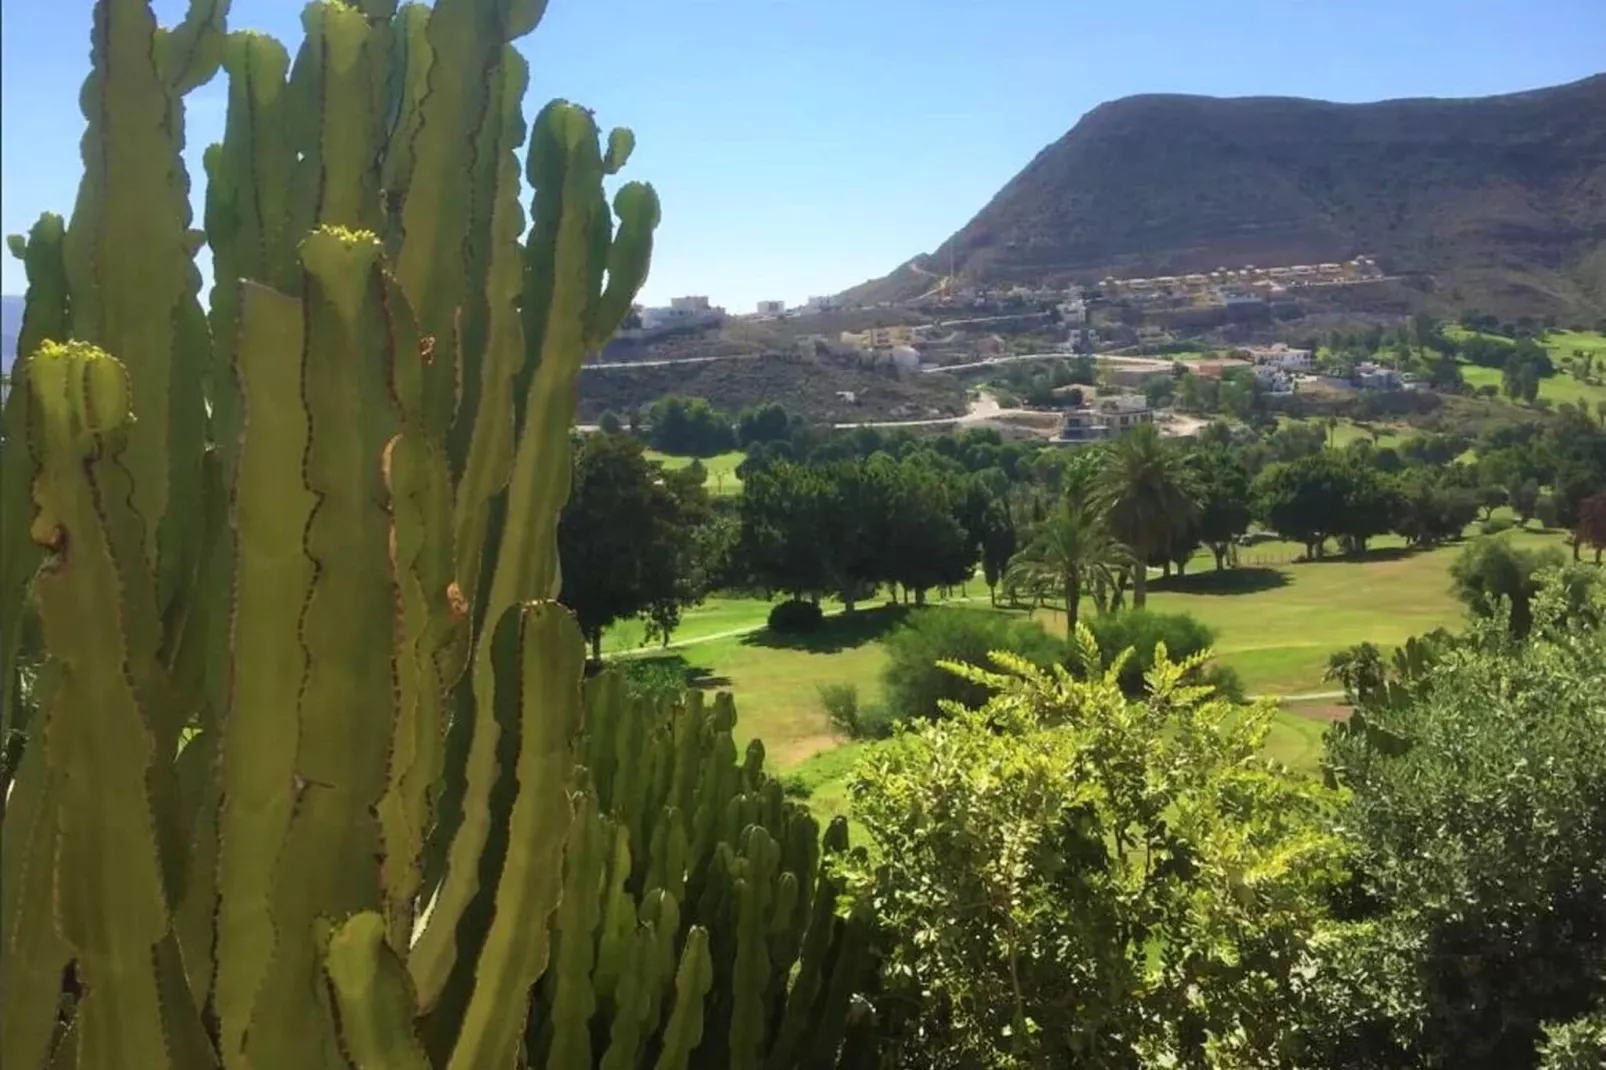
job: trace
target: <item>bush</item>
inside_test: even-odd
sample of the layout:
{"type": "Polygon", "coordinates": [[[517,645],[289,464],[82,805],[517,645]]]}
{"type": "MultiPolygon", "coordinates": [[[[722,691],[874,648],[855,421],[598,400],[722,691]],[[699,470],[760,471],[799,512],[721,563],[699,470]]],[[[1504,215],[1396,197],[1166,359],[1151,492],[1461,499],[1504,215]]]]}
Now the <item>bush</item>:
{"type": "Polygon", "coordinates": [[[935,608],[917,612],[909,622],[886,639],[888,662],[882,677],[888,723],[916,718],[934,719],[940,716],[939,700],[951,700],[972,709],[981,707],[990,697],[985,686],[962,679],[937,665],[942,660],[992,667],[989,654],[995,651],[1011,652],[1043,667],[1052,664],[1062,656],[1063,644],[1045,632],[1039,623],[982,611],[953,608],[935,608]]]}
{"type": "Polygon", "coordinates": [[[812,795],[814,789],[807,779],[796,773],[791,773],[782,777],[780,781],[783,793],[787,798],[806,799],[812,795]]]}
{"type": "Polygon", "coordinates": [[[1545,1038],[1541,1045],[1541,1057],[1540,1070],[1595,1070],[1606,1065],[1606,1008],[1595,1014],[1566,1023],[1544,1025],[1543,1030],[1545,1038]]]}
{"type": "Polygon", "coordinates": [[[1487,536],[1497,535],[1512,529],[1517,526],[1515,519],[1508,517],[1494,517],[1481,523],[1479,529],[1481,534],[1487,536]]]}
{"type": "Polygon", "coordinates": [[[854,740],[881,739],[889,737],[892,733],[893,721],[884,706],[876,705],[860,706],[857,686],[850,684],[830,684],[819,686],[819,696],[830,724],[836,731],[854,740]]]}
{"type": "Polygon", "coordinates": [[[828,684],[817,687],[820,700],[826,712],[828,721],[834,729],[851,737],[857,737],[859,725],[858,689],[854,684],[828,684]]]}
{"type": "Polygon", "coordinates": [[[810,601],[793,599],[775,605],[768,614],[767,623],[771,630],[779,633],[796,634],[813,632],[819,628],[823,620],[823,613],[818,605],[810,601]]]}
{"type": "MultiPolygon", "coordinates": [[[[1098,645],[1104,667],[1108,668],[1123,651],[1130,649],[1135,651],[1120,673],[1120,686],[1128,695],[1141,695],[1145,690],[1144,676],[1154,666],[1156,646],[1163,640],[1170,660],[1179,662],[1211,646],[1216,636],[1214,630],[1188,613],[1166,614],[1145,609],[1100,615],[1087,622],[1098,645]]],[[[1242,691],[1241,682],[1218,673],[1219,678],[1242,691]]]]}
{"type": "Polygon", "coordinates": [[[1247,701],[1247,692],[1241,676],[1233,667],[1222,664],[1212,664],[1205,667],[1199,675],[1199,683],[1212,688],[1218,697],[1234,702],[1242,703],[1247,701]]]}
{"type": "Polygon", "coordinates": [[[684,671],[675,661],[639,659],[619,660],[617,670],[623,675],[626,690],[631,696],[656,701],[679,698],[687,689],[684,671]]]}
{"type": "Polygon", "coordinates": [[[1509,627],[1513,635],[1520,637],[1528,635],[1532,622],[1532,600],[1539,587],[1538,574],[1545,569],[1562,567],[1566,563],[1563,554],[1557,548],[1525,549],[1516,546],[1507,538],[1479,538],[1467,546],[1451,567],[1451,576],[1458,596],[1478,617],[1493,617],[1502,602],[1509,604],[1509,627]]]}
{"type": "Polygon", "coordinates": [[[1533,602],[1533,627],[1527,642],[1511,643],[1491,621],[1474,621],[1467,635],[1421,673],[1405,697],[1383,696],[1327,737],[1328,763],[1350,794],[1339,821],[1351,844],[1352,887],[1339,897],[1348,934],[1332,946],[1349,950],[1315,970],[1319,1026],[1350,1058],[1311,1058],[1307,1066],[1534,1068],[1540,1048],[1549,1068],[1599,1067],[1602,1021],[1573,1020],[1606,1010],[1606,729],[1606,635],[1598,623],[1606,605],[1599,578],[1581,593],[1569,589],[1564,574],[1542,584],[1533,602]],[[1325,986],[1337,981],[1359,1000],[1329,1001],[1325,986]]]}
{"type": "Polygon", "coordinates": [[[1559,526],[1559,507],[1556,497],[1552,494],[1546,493],[1539,496],[1535,504],[1534,516],[1539,520],[1542,527],[1548,530],[1559,526]]]}
{"type": "Polygon", "coordinates": [[[876,867],[864,867],[877,913],[882,990],[876,1027],[886,1065],[981,1068],[1281,1067],[1294,1065],[1292,1013],[1310,980],[1301,974],[1325,924],[1324,903],[1339,869],[1341,841],[1318,825],[1337,801],[1318,781],[1271,767],[1259,757],[1267,710],[1243,717],[1218,700],[1179,690],[1174,668],[1156,699],[1134,702],[1097,683],[1038,672],[988,674],[1000,691],[984,709],[918,728],[863,755],[847,785],[854,823],[879,850],[876,867]]]}

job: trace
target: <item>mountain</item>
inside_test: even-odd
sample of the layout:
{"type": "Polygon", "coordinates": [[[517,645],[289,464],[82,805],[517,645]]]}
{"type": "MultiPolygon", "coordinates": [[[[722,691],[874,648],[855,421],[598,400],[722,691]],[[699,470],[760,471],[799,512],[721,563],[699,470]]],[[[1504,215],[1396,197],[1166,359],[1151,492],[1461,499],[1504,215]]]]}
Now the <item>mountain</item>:
{"type": "Polygon", "coordinates": [[[934,251],[846,294],[856,301],[895,300],[922,293],[950,271],[971,283],[1095,281],[1104,276],[1170,275],[1225,266],[1316,263],[1371,253],[1389,273],[1434,275],[1436,299],[1450,309],[1478,306],[1489,312],[1606,313],[1606,73],[1562,86],[1487,98],[1394,100],[1361,105],[1298,99],[1141,95],[1102,104],[1041,153],[963,228],[934,251]]]}
{"type": "Polygon", "coordinates": [[[0,296],[0,373],[8,373],[15,358],[21,326],[24,303],[24,299],[19,296],[0,296]]]}

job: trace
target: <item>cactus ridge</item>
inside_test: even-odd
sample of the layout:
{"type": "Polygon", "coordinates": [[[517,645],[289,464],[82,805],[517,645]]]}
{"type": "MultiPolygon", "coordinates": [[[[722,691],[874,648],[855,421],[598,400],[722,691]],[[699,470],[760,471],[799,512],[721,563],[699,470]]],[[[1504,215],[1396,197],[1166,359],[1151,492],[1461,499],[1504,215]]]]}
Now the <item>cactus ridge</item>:
{"type": "Polygon", "coordinates": [[[529,66],[512,42],[537,27],[545,0],[316,0],[303,10],[300,47],[227,26],[228,0],[192,0],[177,27],[159,27],[148,0],[94,0],[81,184],[70,217],[47,215],[7,245],[27,266],[28,294],[0,461],[0,1066],[193,1070],[762,1067],[835,1065],[847,1004],[868,968],[868,921],[846,910],[833,859],[847,848],[845,825],[825,832],[764,772],[762,744],[737,752],[730,696],[642,700],[610,672],[586,679],[584,641],[558,593],[557,522],[568,493],[578,370],[625,318],[647,275],[661,209],[650,185],[604,186],[631,158],[635,137],[560,99],[525,121],[529,66]],[[206,152],[203,229],[193,229],[184,154],[184,97],[221,72],[229,84],[224,133],[206,152]],[[206,309],[196,257],[204,245],[215,269],[206,309]]]}

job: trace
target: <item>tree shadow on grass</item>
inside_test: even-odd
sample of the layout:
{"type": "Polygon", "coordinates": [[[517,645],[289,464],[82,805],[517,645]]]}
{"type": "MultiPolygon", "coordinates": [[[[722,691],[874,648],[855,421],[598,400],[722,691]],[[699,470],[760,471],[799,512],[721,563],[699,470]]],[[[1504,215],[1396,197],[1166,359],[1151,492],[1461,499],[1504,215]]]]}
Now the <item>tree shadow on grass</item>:
{"type": "Polygon", "coordinates": [[[1152,579],[1149,585],[1151,591],[1223,596],[1259,593],[1287,586],[1290,582],[1288,575],[1280,569],[1265,567],[1240,567],[1221,571],[1197,572],[1186,576],[1152,579]]]}
{"type": "Polygon", "coordinates": [[[742,645],[779,649],[786,649],[825,654],[836,653],[881,639],[905,620],[912,607],[900,605],[885,605],[826,617],[815,631],[807,633],[779,633],[767,628],[742,636],[742,645]]]}
{"type": "Polygon", "coordinates": [[[1350,564],[1383,563],[1407,559],[1438,548],[1438,545],[1451,545],[1448,542],[1436,545],[1376,548],[1353,554],[1331,553],[1317,559],[1308,559],[1301,563],[1316,564],[1350,564]]]}

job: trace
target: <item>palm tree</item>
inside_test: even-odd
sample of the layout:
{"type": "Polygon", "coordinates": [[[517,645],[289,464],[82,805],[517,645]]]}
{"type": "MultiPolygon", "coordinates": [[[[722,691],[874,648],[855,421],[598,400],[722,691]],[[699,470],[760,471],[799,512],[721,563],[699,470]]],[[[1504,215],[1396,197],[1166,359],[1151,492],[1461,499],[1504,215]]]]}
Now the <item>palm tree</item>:
{"type": "Polygon", "coordinates": [[[1129,562],[1130,556],[1125,547],[1111,535],[1101,515],[1082,497],[1066,494],[1057,510],[1045,519],[1032,539],[1010,564],[1010,579],[1017,587],[1028,590],[1050,586],[1064,593],[1068,632],[1073,635],[1078,621],[1080,596],[1089,585],[1113,583],[1113,573],[1129,562]]]}
{"type": "Polygon", "coordinates": [[[1146,606],[1147,562],[1166,549],[1192,521],[1197,511],[1196,481],[1182,454],[1168,447],[1153,424],[1141,424],[1109,444],[1095,489],[1094,504],[1104,512],[1109,532],[1129,549],[1135,561],[1133,572],[1133,608],[1142,609],[1146,606]]]}

